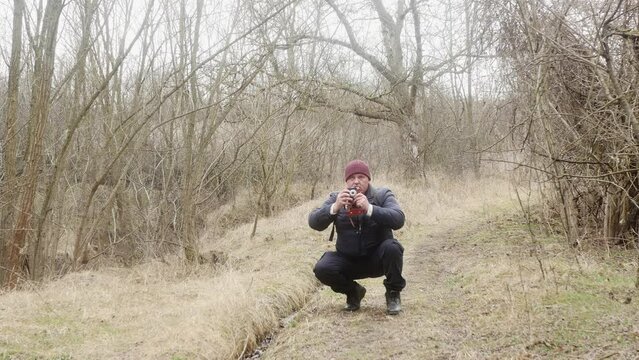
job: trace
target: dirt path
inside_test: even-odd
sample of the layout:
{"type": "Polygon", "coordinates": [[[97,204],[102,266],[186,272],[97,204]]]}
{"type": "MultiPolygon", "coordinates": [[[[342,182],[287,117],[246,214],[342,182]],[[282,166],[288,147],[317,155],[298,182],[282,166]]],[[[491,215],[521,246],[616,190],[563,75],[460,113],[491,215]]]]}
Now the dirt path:
{"type": "Polygon", "coordinates": [[[406,248],[404,274],[409,284],[402,294],[403,312],[397,317],[385,315],[384,289],[381,278],[364,280],[362,284],[369,290],[359,313],[347,313],[339,311],[344,301],[343,296],[334,293],[326,287],[293,319],[289,321],[273,343],[264,354],[265,359],[387,359],[418,359],[449,358],[459,355],[460,343],[475,332],[467,321],[467,314],[459,307],[468,308],[472,299],[462,289],[453,285],[465,270],[463,264],[486,261],[483,247],[467,241],[467,234],[487,224],[482,220],[469,223],[463,220],[477,216],[470,210],[462,210],[435,226],[416,226],[403,236],[409,237],[406,248]]]}
{"type": "Polygon", "coordinates": [[[544,259],[532,255],[527,223],[513,214],[514,206],[510,205],[511,210],[497,207],[487,212],[483,209],[458,209],[429,224],[415,224],[398,236],[406,246],[404,274],[409,284],[402,294],[403,312],[395,317],[386,315],[382,279],[367,279],[361,283],[369,290],[359,312],[347,313],[340,311],[345,299],[324,286],[298,314],[284,322],[282,329],[262,355],[263,359],[402,359],[501,358],[639,358],[639,327],[633,327],[637,320],[637,304],[617,306],[597,294],[604,290],[583,290],[596,296],[595,306],[601,305],[601,309],[579,312],[572,311],[572,295],[578,292],[562,283],[570,272],[570,257],[552,243],[544,244],[544,259]],[[593,340],[593,332],[604,323],[623,333],[622,337],[604,337],[593,340]],[[624,319],[615,322],[610,319],[624,319]]]}

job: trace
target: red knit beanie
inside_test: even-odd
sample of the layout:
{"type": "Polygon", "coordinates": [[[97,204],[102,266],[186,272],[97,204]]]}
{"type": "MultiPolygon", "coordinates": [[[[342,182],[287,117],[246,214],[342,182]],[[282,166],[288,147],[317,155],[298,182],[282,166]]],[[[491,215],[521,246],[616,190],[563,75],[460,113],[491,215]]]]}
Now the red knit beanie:
{"type": "Polygon", "coordinates": [[[344,180],[346,180],[353,175],[358,173],[363,174],[367,176],[370,181],[371,177],[370,172],[368,165],[364,162],[360,160],[352,160],[346,165],[344,175],[344,180]]]}

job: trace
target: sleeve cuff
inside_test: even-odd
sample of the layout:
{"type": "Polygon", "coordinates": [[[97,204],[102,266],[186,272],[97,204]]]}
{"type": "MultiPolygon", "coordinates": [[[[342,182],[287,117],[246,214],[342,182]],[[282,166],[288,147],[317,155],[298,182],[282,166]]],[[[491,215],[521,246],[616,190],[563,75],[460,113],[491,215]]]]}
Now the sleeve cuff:
{"type": "Polygon", "coordinates": [[[367,210],[367,214],[365,214],[369,217],[371,217],[373,212],[373,205],[371,204],[370,203],[367,210]]]}
{"type": "Polygon", "coordinates": [[[329,213],[331,215],[336,215],[337,213],[337,211],[334,212],[334,207],[335,203],[334,203],[330,206],[329,213]]]}

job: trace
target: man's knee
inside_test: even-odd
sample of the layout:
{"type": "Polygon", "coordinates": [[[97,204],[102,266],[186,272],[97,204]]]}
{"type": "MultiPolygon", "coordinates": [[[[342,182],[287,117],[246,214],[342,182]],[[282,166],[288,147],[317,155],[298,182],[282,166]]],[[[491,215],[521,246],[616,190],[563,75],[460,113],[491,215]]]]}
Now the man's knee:
{"type": "Polygon", "coordinates": [[[327,253],[325,253],[318,261],[315,265],[313,271],[315,275],[319,280],[324,282],[326,279],[330,278],[336,274],[336,271],[327,259],[327,253]]]}
{"type": "Polygon", "coordinates": [[[383,257],[397,258],[401,258],[403,255],[404,249],[402,245],[400,244],[398,240],[394,239],[387,239],[381,244],[383,251],[383,257]]]}
{"type": "Polygon", "coordinates": [[[328,273],[328,267],[324,264],[319,261],[315,264],[313,271],[314,272],[316,277],[319,278],[328,273]]]}

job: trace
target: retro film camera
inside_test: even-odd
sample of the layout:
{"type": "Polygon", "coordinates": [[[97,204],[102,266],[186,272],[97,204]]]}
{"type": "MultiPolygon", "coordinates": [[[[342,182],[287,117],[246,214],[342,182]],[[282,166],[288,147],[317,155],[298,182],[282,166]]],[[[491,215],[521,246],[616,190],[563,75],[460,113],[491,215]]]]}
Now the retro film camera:
{"type": "MultiPolygon", "coordinates": [[[[351,217],[360,215],[365,213],[364,209],[354,206],[346,206],[347,216],[351,217]]],[[[353,187],[352,188],[348,188],[348,192],[352,200],[357,194],[357,189],[353,187]]]]}

